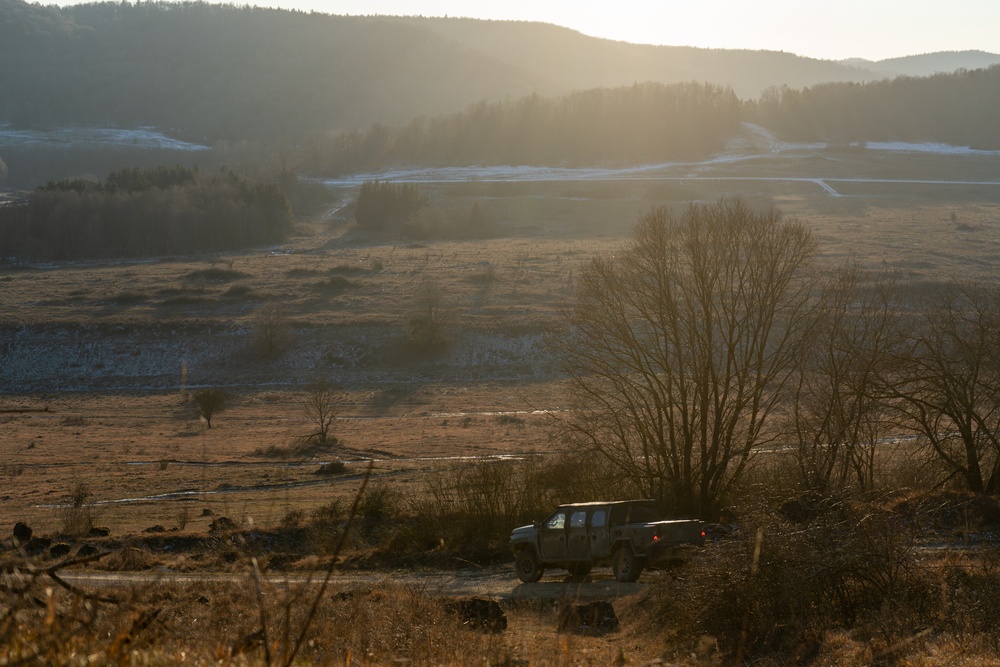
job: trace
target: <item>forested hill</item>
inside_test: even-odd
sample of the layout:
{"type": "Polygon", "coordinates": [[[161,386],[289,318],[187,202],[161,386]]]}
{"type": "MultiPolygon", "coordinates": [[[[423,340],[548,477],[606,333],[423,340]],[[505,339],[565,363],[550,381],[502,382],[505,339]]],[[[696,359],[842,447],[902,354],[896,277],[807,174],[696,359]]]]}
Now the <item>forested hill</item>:
{"type": "Polygon", "coordinates": [[[529,94],[542,84],[535,75],[448,41],[427,30],[395,21],[196,3],[102,3],[58,9],[27,4],[21,0],[0,0],[0,118],[20,126],[43,127],[71,124],[88,125],[157,126],[194,140],[297,138],[305,130],[363,128],[376,121],[399,123],[419,114],[434,114],[461,109],[477,99],[529,94]]]}
{"type": "Polygon", "coordinates": [[[843,145],[870,142],[935,142],[985,149],[1000,149],[1000,124],[995,123],[995,110],[1000,107],[1000,65],[984,70],[963,71],[920,78],[905,77],[868,83],[829,83],[801,89],[771,87],[757,100],[741,102],[731,89],[709,84],[645,84],[587,90],[549,99],[534,95],[515,100],[476,103],[456,114],[416,118],[407,124],[393,127],[375,123],[369,129],[314,136],[302,147],[297,164],[307,171],[330,174],[369,170],[395,165],[566,164],[650,163],[704,158],[723,147],[745,121],[762,125],[785,139],[843,145]]]}
{"type": "Polygon", "coordinates": [[[709,84],[683,83],[670,85],[647,83],[611,89],[593,89],[555,98],[532,95],[515,101],[479,102],[459,113],[430,119],[418,118],[399,128],[376,125],[366,131],[352,131],[325,139],[318,137],[304,149],[302,168],[327,174],[372,169],[397,164],[465,165],[470,164],[522,164],[541,165],[564,164],[652,163],[668,160],[689,160],[703,158],[721,148],[740,126],[741,104],[731,89],[709,84]]]}
{"type": "Polygon", "coordinates": [[[1000,106],[1000,64],[990,68],[921,78],[905,77],[865,84],[830,83],[799,90],[784,88],[767,90],[755,108],[746,109],[746,116],[786,138],[799,140],[844,143],[880,141],[935,142],[993,150],[1000,149],[1000,125],[997,121],[997,110],[1000,106]]]}
{"type": "MultiPolygon", "coordinates": [[[[930,140],[994,146],[996,131],[989,113],[997,107],[996,70],[885,82],[873,71],[781,53],[644,46],[593,38],[548,24],[444,18],[345,17],[243,6],[164,2],[108,2],[57,8],[15,0],[0,0],[0,124],[39,129],[63,126],[155,126],[180,139],[211,144],[220,140],[284,141],[313,148],[342,131],[338,160],[363,163],[393,153],[414,160],[493,161],[506,154],[518,162],[641,159],[651,156],[699,154],[724,138],[733,108],[732,94],[751,101],[743,116],[791,136],[840,140],[930,140]],[[619,129],[601,130],[594,119],[652,129],[646,121],[636,121],[595,103],[605,92],[573,92],[636,87],[646,99],[613,93],[636,113],[646,113],[661,86],[695,81],[719,104],[686,143],[677,137],[643,143],[619,129]],[[520,114],[536,134],[530,151],[508,122],[520,114]],[[710,142],[705,137],[721,128],[721,134],[710,142]],[[567,136],[573,128],[587,135],[567,136]],[[758,106],[752,101],[768,89],[758,106]]],[[[937,59],[924,55],[907,62],[916,67],[962,65],[964,56],[990,56],[972,52],[937,59]]],[[[12,173],[26,170],[8,158],[12,173]]]]}
{"type": "Polygon", "coordinates": [[[210,143],[219,139],[298,139],[303,131],[366,128],[373,123],[402,124],[414,117],[454,113],[479,100],[517,99],[533,93],[549,97],[597,87],[614,87],[649,81],[665,83],[697,81],[732,87],[741,98],[755,97],[769,85],[800,87],[827,81],[866,81],[878,76],[868,71],[782,53],[644,46],[593,38],[548,24],[437,18],[350,17],[205,3],[109,2],[55,8],[14,0],[0,0],[0,122],[39,128],[70,124],[86,125],[157,126],[183,138],[210,143]]]}

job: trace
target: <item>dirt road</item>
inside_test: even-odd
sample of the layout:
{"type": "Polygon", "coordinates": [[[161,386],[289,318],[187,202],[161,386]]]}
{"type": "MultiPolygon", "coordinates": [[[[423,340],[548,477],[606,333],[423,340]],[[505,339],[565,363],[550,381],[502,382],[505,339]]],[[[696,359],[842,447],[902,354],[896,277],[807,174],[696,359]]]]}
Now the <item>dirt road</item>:
{"type": "MultiPolygon", "coordinates": [[[[458,597],[477,596],[503,600],[537,599],[609,600],[636,594],[657,579],[659,572],[646,573],[639,583],[623,584],[616,581],[609,572],[596,572],[581,582],[573,582],[561,571],[554,572],[535,584],[523,584],[516,579],[511,565],[489,570],[466,570],[455,572],[434,571],[428,572],[366,572],[336,573],[330,581],[331,590],[337,591],[368,588],[387,582],[409,586],[431,595],[442,597],[458,597]]],[[[240,583],[250,580],[250,573],[181,573],[163,570],[155,572],[61,572],[60,577],[75,586],[86,588],[143,587],[225,582],[240,583]]],[[[320,584],[324,573],[305,574],[289,573],[285,574],[265,574],[265,581],[276,587],[294,587],[320,584]]]]}

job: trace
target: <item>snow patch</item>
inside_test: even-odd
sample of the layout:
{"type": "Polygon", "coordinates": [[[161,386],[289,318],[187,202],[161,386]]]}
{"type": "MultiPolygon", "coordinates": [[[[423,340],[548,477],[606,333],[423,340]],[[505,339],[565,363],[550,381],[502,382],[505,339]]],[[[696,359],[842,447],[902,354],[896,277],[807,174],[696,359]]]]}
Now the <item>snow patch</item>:
{"type": "Polygon", "coordinates": [[[197,151],[210,150],[209,146],[187,142],[172,138],[152,127],[143,127],[132,129],[112,128],[74,127],[57,128],[49,130],[33,130],[15,129],[9,124],[0,125],[0,146],[22,148],[64,147],[77,148],[111,147],[115,148],[164,149],[182,151],[197,151]]]}
{"type": "Polygon", "coordinates": [[[864,147],[869,150],[878,150],[896,152],[926,153],[946,155],[1000,156],[1000,150],[985,150],[975,149],[965,146],[956,146],[948,144],[928,142],[922,143],[894,142],[868,142],[864,147]]]}

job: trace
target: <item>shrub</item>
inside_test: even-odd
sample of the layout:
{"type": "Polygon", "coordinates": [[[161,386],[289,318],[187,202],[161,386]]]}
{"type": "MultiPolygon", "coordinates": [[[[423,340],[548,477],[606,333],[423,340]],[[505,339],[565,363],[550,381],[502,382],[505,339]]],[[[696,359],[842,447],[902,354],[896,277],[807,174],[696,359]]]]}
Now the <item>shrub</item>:
{"type": "Polygon", "coordinates": [[[269,359],[277,357],[284,353],[293,340],[289,322],[283,307],[277,303],[271,303],[263,306],[255,312],[252,322],[252,347],[261,358],[269,359]]]}
{"type": "Polygon", "coordinates": [[[213,416],[221,412],[226,409],[229,399],[227,394],[221,389],[217,388],[207,388],[198,391],[192,394],[192,399],[196,406],[200,416],[205,419],[208,428],[210,429],[213,416]]]}
{"type": "Polygon", "coordinates": [[[224,282],[245,277],[244,273],[227,268],[211,267],[204,269],[196,270],[187,274],[186,278],[190,280],[199,280],[217,282],[224,282]]]}
{"type": "Polygon", "coordinates": [[[316,470],[314,474],[322,476],[328,476],[344,474],[346,473],[346,465],[339,459],[334,459],[333,461],[323,464],[316,470]]]}
{"type": "Polygon", "coordinates": [[[408,341],[414,350],[423,353],[432,353],[438,351],[447,345],[448,341],[447,332],[452,320],[450,309],[446,307],[444,294],[440,287],[434,283],[428,282],[421,285],[416,292],[414,300],[414,311],[410,317],[408,324],[408,341]]]}
{"type": "Polygon", "coordinates": [[[337,294],[353,287],[356,285],[352,281],[340,275],[333,275],[325,280],[321,280],[313,284],[312,288],[322,293],[329,294],[337,294]]]}
{"type": "Polygon", "coordinates": [[[616,486],[601,476],[608,468],[581,457],[560,454],[548,459],[533,458],[523,461],[496,461],[476,463],[439,473],[428,482],[424,500],[416,503],[415,509],[420,527],[417,532],[424,537],[423,548],[438,547],[442,540],[449,549],[461,551],[470,557],[481,556],[491,557],[507,549],[510,532],[513,528],[544,517],[560,503],[593,500],[614,500],[606,489],[616,486]]]}
{"type": "Polygon", "coordinates": [[[358,511],[361,517],[370,520],[379,521],[398,516],[402,513],[402,498],[398,489],[385,483],[377,482],[369,485],[360,502],[358,511]]]}
{"type": "Polygon", "coordinates": [[[355,216],[359,227],[372,230],[380,230],[406,222],[414,213],[427,204],[427,198],[415,185],[376,181],[364,181],[359,193],[355,216]]]}
{"type": "Polygon", "coordinates": [[[92,505],[88,503],[92,494],[86,483],[81,481],[76,484],[72,491],[69,503],[63,512],[60,532],[64,535],[73,536],[89,534],[94,525],[94,518],[92,505]]]}
{"type": "Polygon", "coordinates": [[[703,557],[694,561],[680,586],[665,581],[658,590],[657,616],[672,619],[688,629],[718,637],[720,647],[739,661],[791,655],[799,647],[831,628],[851,628],[860,623],[892,636],[904,616],[907,623],[927,622],[933,603],[926,584],[916,566],[914,550],[915,527],[898,514],[869,506],[857,507],[834,501],[820,507],[807,523],[793,523],[771,512],[744,517],[738,532],[711,545],[703,557]]]}

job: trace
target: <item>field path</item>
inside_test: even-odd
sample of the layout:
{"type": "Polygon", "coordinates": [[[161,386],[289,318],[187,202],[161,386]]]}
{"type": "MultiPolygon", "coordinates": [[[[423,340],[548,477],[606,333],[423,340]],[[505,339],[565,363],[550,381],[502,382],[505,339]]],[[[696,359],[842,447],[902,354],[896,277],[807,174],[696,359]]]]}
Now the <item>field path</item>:
{"type": "MultiPolygon", "coordinates": [[[[634,595],[640,592],[659,577],[659,572],[644,573],[642,582],[624,584],[616,581],[609,572],[596,572],[581,582],[572,582],[561,569],[533,584],[522,584],[515,578],[512,565],[497,568],[478,570],[415,572],[411,571],[336,572],[330,582],[331,590],[339,592],[375,588],[382,584],[404,585],[438,597],[457,597],[478,596],[504,600],[537,599],[607,600],[634,595]]],[[[182,586],[195,584],[222,583],[242,584],[251,581],[250,573],[186,573],[160,571],[156,572],[60,572],[60,578],[80,588],[103,589],[123,587],[182,586]]],[[[310,575],[298,573],[264,574],[264,581],[277,588],[290,588],[319,585],[324,573],[317,572],[310,575]]]]}

